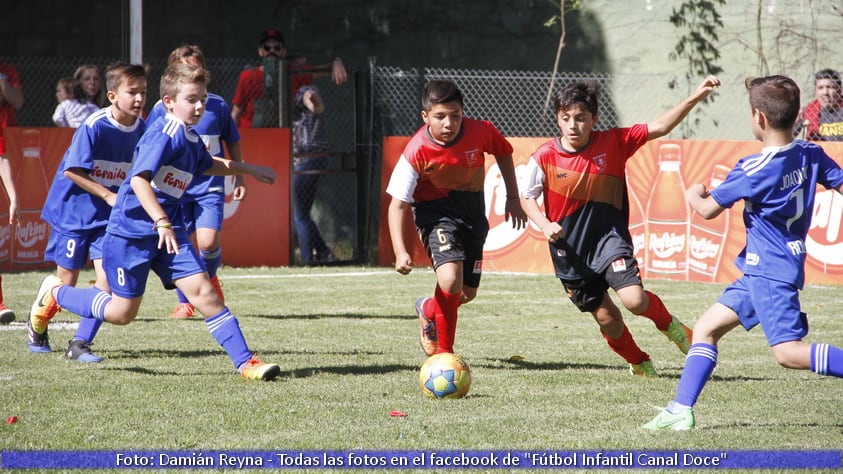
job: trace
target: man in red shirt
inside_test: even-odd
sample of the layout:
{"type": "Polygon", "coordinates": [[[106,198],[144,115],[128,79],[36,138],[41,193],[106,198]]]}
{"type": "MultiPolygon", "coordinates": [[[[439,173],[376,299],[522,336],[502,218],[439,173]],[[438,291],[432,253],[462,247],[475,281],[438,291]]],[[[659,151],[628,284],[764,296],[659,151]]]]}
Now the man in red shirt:
{"type": "MultiPolygon", "coordinates": [[[[245,70],[240,74],[232,103],[231,115],[239,129],[266,126],[261,123],[255,123],[256,102],[264,98],[264,66],[245,70]]],[[[283,34],[279,30],[269,29],[262,34],[258,49],[258,54],[262,59],[273,58],[280,60],[286,57],[286,51],[283,34]]],[[[295,97],[300,86],[312,84],[314,74],[306,72],[314,70],[314,66],[306,65],[303,57],[287,60],[287,66],[291,76],[292,86],[291,97],[295,97]]],[[[337,58],[330,64],[332,80],[339,85],[345,83],[347,79],[347,73],[341,58],[337,58]]]]}
{"type": "Polygon", "coordinates": [[[843,94],[841,94],[841,79],[839,73],[832,69],[822,69],[816,73],[814,79],[815,99],[806,105],[801,115],[797,120],[794,132],[795,137],[802,136],[805,140],[816,141],[843,141],[843,94]]]}

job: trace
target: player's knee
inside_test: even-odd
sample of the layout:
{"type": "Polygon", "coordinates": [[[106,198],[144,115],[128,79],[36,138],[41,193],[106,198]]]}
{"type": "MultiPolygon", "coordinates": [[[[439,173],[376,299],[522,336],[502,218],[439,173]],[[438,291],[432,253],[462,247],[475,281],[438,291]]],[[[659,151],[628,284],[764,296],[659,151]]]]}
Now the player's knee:
{"type": "Polygon", "coordinates": [[[806,370],[810,368],[810,357],[809,346],[796,342],[791,342],[777,345],[772,347],[772,353],[777,363],[784,368],[800,370],[806,370]]]}

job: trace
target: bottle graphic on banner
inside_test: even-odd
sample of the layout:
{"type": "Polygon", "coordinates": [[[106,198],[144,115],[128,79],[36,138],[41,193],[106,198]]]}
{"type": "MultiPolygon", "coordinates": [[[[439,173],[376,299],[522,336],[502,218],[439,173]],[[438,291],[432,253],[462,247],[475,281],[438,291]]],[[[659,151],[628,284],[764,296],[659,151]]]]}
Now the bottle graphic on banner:
{"type": "Polygon", "coordinates": [[[12,247],[11,261],[13,265],[23,265],[42,264],[44,260],[44,253],[48,238],[48,226],[40,217],[44,199],[48,191],[48,183],[41,157],[41,138],[39,130],[27,129],[21,132],[21,159],[18,164],[15,179],[16,189],[20,190],[18,198],[20,221],[16,227],[12,247]]]}
{"type": "MultiPolygon", "coordinates": [[[[724,244],[729,228],[729,209],[725,209],[720,215],[713,219],[707,220],[701,217],[695,212],[691,212],[688,240],[688,275],[690,281],[715,282],[722,257],[724,244]]],[[[731,169],[727,166],[720,164],[713,166],[708,192],[723,182],[731,169]]]]}
{"type": "Polygon", "coordinates": [[[0,270],[5,271],[10,269],[11,245],[14,226],[9,223],[9,207],[10,203],[6,191],[0,191],[0,270]]]}
{"type": "Polygon", "coordinates": [[[689,209],[684,196],[685,188],[680,171],[681,159],[681,146],[675,143],[664,143],[658,149],[659,169],[646,209],[647,233],[647,243],[645,259],[648,276],[652,278],[664,278],[684,280],[687,278],[686,242],[688,230],[689,209]]]}
{"type": "Polygon", "coordinates": [[[637,196],[629,184],[629,180],[627,179],[626,187],[628,196],[629,206],[629,212],[628,227],[633,245],[633,256],[637,260],[642,279],[645,277],[646,269],[645,257],[646,253],[646,233],[645,218],[642,205],[637,196]]]}

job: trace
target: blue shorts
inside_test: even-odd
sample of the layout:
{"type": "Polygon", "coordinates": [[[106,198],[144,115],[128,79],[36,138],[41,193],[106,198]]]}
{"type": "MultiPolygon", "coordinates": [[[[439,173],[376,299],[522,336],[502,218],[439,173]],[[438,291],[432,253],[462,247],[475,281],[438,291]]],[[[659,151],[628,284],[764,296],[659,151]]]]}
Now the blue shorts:
{"type": "Polygon", "coordinates": [[[741,325],[748,331],[760,323],[770,346],[803,339],[809,333],[807,315],[801,311],[797,288],[791,284],[762,277],[744,275],[725,289],[718,302],[730,308],[738,314],[741,325]]]}
{"type": "Polygon", "coordinates": [[[193,234],[197,228],[208,228],[216,230],[217,232],[221,231],[224,215],[224,211],[225,195],[220,192],[210,192],[200,196],[196,197],[192,200],[185,201],[181,203],[182,212],[184,217],[184,224],[187,230],[188,235],[193,234]]]}
{"type": "Polygon", "coordinates": [[[53,261],[60,267],[70,270],[82,270],[87,264],[88,260],[102,259],[103,242],[106,232],[106,226],[94,229],[72,232],[66,232],[53,228],[51,232],[45,252],[45,261],[53,261]]]}
{"type": "Polygon", "coordinates": [[[155,272],[166,289],[174,289],[176,280],[205,271],[204,263],[188,240],[186,234],[180,230],[177,234],[179,245],[179,254],[168,254],[165,248],[158,249],[158,238],[130,239],[107,233],[104,242],[103,267],[112,293],[123,298],[134,298],[143,295],[150,270],[155,272]]]}

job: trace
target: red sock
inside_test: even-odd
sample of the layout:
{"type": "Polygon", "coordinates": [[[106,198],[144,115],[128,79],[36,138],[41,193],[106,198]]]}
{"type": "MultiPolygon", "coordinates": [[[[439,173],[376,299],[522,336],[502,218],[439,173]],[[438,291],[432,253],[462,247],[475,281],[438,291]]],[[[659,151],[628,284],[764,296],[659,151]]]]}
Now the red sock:
{"type": "Polygon", "coordinates": [[[601,333],[611,349],[629,363],[634,364],[639,364],[650,359],[649,355],[641,350],[637,345],[628,329],[624,323],[624,328],[621,337],[615,340],[609,338],[605,333],[601,333]]]}
{"type": "Polygon", "coordinates": [[[435,323],[438,335],[438,352],[453,352],[458,315],[458,310],[460,293],[447,293],[437,286],[434,296],[437,305],[440,310],[435,313],[435,323]]]}
{"type": "Polygon", "coordinates": [[[667,329],[672,319],[672,317],[660,298],[655,294],[649,291],[645,291],[645,293],[648,297],[649,301],[649,306],[641,315],[653,321],[658,329],[662,331],[667,329]]]}

